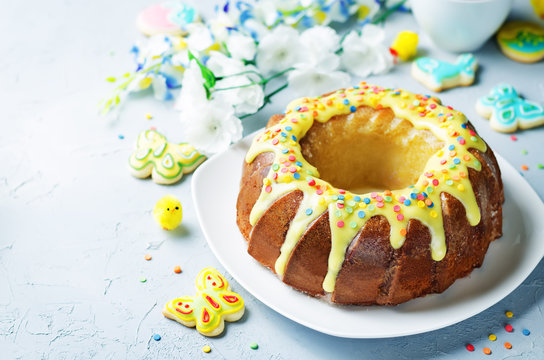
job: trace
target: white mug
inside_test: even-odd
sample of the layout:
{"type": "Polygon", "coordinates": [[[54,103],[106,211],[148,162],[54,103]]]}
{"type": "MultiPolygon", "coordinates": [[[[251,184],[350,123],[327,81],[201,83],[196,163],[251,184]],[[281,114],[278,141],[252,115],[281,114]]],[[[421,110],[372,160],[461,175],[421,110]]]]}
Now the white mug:
{"type": "Polygon", "coordinates": [[[437,47],[452,52],[468,52],[477,50],[490,38],[501,25],[509,13],[513,0],[411,0],[412,11],[417,22],[422,29],[432,40],[437,47]]]}

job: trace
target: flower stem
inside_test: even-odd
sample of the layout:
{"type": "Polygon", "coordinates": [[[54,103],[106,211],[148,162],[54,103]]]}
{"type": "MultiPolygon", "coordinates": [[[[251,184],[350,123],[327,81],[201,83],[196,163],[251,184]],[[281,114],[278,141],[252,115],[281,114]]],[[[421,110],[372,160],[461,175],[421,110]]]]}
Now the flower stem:
{"type": "MultiPolygon", "coordinates": [[[[267,83],[274,79],[282,76],[286,73],[295,69],[292,67],[287,69],[286,69],[273,75],[268,78],[264,78],[261,80],[257,82],[253,81],[248,84],[241,85],[224,88],[215,88],[214,91],[223,91],[241,88],[244,88],[249,87],[255,85],[261,85],[266,86],[267,83]]],[[[237,74],[232,75],[233,76],[237,74]]]]}
{"type": "Polygon", "coordinates": [[[407,0],[401,0],[400,2],[389,8],[386,8],[383,12],[373,19],[371,21],[372,24],[377,24],[382,22],[400,7],[403,6],[406,1],[407,0]]]}
{"type": "Polygon", "coordinates": [[[247,70],[249,71],[245,71],[233,74],[222,76],[216,78],[217,81],[227,78],[244,75],[247,74],[255,74],[262,80],[266,79],[258,72],[254,70],[247,70]]]}
{"type": "Polygon", "coordinates": [[[285,83],[285,84],[281,86],[265,96],[263,103],[255,113],[249,114],[248,114],[238,117],[242,120],[258,112],[266,106],[270,101],[273,96],[282,91],[286,88],[288,87],[288,83],[285,83]]]}

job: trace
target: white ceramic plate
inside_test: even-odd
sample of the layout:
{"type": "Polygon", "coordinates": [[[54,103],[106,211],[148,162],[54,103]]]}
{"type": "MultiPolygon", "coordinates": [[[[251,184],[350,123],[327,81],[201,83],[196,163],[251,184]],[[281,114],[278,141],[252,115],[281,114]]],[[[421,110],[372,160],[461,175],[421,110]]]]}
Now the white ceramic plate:
{"type": "Polygon", "coordinates": [[[493,242],[488,251],[482,268],[474,270],[470,276],[457,281],[444,293],[431,295],[393,307],[367,306],[336,306],[319,299],[313,298],[295,290],[283,283],[268,269],[262,266],[247,253],[247,244],[236,226],[236,205],[243,159],[251,143],[253,134],[232,146],[229,150],[206,161],[195,173],[192,180],[193,198],[202,230],[213,252],[228,272],[249,292],[265,304],[291,320],[323,333],[346,338],[376,338],[393,337],[421,333],[445,327],[471,317],[492,306],[510,293],[523,282],[544,256],[544,242],[540,241],[544,230],[544,223],[541,218],[544,211],[544,205],[538,196],[518,172],[501,157],[497,155],[502,173],[506,199],[503,209],[503,237],[493,242]]]}

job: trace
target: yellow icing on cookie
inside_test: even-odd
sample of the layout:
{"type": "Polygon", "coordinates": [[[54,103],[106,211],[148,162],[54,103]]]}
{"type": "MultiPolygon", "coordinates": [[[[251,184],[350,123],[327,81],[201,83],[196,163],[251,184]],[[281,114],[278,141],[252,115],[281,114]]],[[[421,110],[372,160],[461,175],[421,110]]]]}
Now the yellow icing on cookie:
{"type": "Polygon", "coordinates": [[[193,171],[206,159],[204,155],[198,153],[194,147],[186,143],[175,144],[169,143],[163,135],[154,130],[147,130],[140,133],[137,143],[137,148],[129,159],[129,165],[131,172],[135,177],[142,178],[146,178],[151,175],[153,180],[157,183],[162,184],[171,184],[180,180],[183,175],[193,171]]]}
{"type": "Polygon", "coordinates": [[[275,160],[263,185],[262,191],[250,215],[250,223],[254,225],[272,203],[285,194],[296,189],[303,191],[304,197],[291,224],[275,266],[276,273],[283,277],[286,265],[294,249],[308,225],[328,210],[330,222],[332,244],[328,262],[328,271],[323,284],[325,292],[333,292],[337,276],[345,258],[346,249],[368,219],[376,215],[383,215],[391,225],[390,243],[393,248],[398,249],[403,245],[409,220],[417,219],[429,228],[432,238],[430,246],[433,260],[442,260],[446,253],[445,236],[443,226],[440,193],[446,192],[456,197],[464,205],[469,223],[474,226],[480,222],[480,213],[468,175],[468,167],[480,171],[482,165],[468,150],[472,148],[485,152],[487,146],[479,136],[467,127],[467,119],[462,113],[441,105],[438,99],[415,94],[402,90],[385,89],[362,82],[357,86],[344,90],[340,90],[325,97],[298,99],[289,104],[282,121],[256,136],[246,156],[246,162],[252,162],[260,153],[271,152],[275,153],[275,160]],[[320,178],[317,169],[303,158],[299,141],[312,126],[314,121],[326,122],[334,116],[354,112],[363,105],[379,108],[390,107],[398,118],[406,119],[418,130],[429,130],[444,143],[444,147],[430,158],[416,183],[403,189],[359,194],[336,188],[320,178]]]}
{"type": "Polygon", "coordinates": [[[184,296],[173,300],[167,303],[162,311],[163,315],[184,325],[190,327],[195,327],[202,334],[208,336],[214,336],[218,335],[224,330],[224,320],[231,322],[239,320],[244,315],[244,302],[242,298],[239,294],[230,291],[230,286],[225,278],[214,268],[209,267],[202,270],[198,275],[196,279],[196,285],[197,291],[196,296],[184,296]]]}

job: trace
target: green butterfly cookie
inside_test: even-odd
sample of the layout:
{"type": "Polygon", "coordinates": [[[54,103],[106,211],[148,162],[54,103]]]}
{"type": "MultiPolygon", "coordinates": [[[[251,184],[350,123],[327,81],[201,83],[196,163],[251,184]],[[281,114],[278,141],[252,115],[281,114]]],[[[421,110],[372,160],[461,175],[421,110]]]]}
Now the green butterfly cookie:
{"type": "Polygon", "coordinates": [[[146,178],[151,176],[154,181],[159,184],[172,184],[180,180],[182,176],[195,170],[207,157],[197,152],[195,148],[189,144],[185,143],[175,144],[169,143],[163,135],[154,130],[147,130],[140,133],[137,143],[137,148],[129,159],[129,167],[133,176],[140,178],[146,178]]]}

